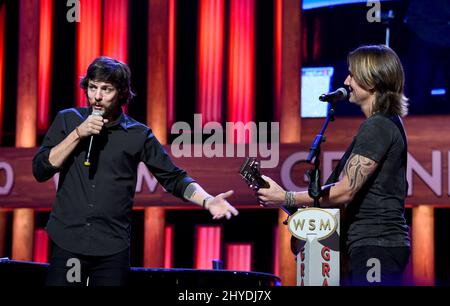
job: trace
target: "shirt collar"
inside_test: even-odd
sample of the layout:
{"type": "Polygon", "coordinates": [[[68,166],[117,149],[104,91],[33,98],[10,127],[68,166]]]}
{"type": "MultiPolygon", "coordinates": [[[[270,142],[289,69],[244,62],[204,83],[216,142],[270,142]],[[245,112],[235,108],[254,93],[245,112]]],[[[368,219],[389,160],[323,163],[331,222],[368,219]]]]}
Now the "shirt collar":
{"type": "Polygon", "coordinates": [[[115,127],[118,125],[119,125],[126,131],[127,131],[128,121],[128,117],[122,112],[116,120],[112,122],[106,124],[106,127],[111,128],[111,127],[115,127]]]}

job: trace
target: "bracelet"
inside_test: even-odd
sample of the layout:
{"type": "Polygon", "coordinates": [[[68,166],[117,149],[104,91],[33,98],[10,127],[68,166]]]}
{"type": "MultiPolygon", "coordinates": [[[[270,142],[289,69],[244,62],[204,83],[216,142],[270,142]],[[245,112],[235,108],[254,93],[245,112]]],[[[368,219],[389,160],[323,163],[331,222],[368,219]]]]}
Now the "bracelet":
{"type": "Polygon", "coordinates": [[[203,208],[206,209],[206,204],[207,200],[208,200],[212,198],[214,197],[212,196],[208,196],[204,198],[202,204],[203,208]]]}
{"type": "Polygon", "coordinates": [[[290,207],[296,207],[295,198],[295,192],[289,191],[288,190],[285,194],[285,206],[290,207]]]}
{"type": "Polygon", "coordinates": [[[78,130],[78,125],[75,129],[77,136],[78,134],[79,139],[81,139],[81,136],[78,130]]]}

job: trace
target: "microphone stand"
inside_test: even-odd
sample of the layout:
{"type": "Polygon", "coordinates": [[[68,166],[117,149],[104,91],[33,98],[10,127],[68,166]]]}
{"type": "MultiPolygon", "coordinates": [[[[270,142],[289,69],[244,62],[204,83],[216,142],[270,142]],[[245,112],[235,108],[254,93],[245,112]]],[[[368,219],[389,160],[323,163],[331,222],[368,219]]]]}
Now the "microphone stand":
{"type": "Polygon", "coordinates": [[[389,10],[388,12],[380,14],[380,18],[382,22],[382,24],[386,25],[386,28],[385,43],[388,48],[390,44],[390,27],[392,24],[394,17],[395,17],[394,14],[393,10],[389,10]]]}
{"type": "Polygon", "coordinates": [[[335,107],[335,103],[329,103],[329,107],[326,119],[321,129],[319,134],[315,138],[311,146],[309,154],[305,161],[310,164],[314,158],[314,168],[307,171],[306,175],[309,181],[308,194],[310,197],[314,199],[314,207],[320,207],[320,203],[319,200],[322,196],[322,192],[320,168],[320,161],[321,143],[326,141],[324,134],[329,122],[334,120],[335,107]]]}

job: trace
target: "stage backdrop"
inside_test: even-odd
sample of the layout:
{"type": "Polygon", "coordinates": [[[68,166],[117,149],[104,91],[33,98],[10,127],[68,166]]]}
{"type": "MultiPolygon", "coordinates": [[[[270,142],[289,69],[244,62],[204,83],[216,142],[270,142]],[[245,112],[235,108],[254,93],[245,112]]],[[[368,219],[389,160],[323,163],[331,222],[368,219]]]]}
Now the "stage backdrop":
{"type": "MultiPolygon", "coordinates": [[[[449,177],[450,157],[450,117],[446,116],[427,117],[409,117],[405,121],[409,142],[408,177],[410,187],[407,205],[427,204],[438,206],[450,206],[450,181],[449,177]]],[[[31,164],[33,156],[37,149],[0,148],[0,207],[7,208],[29,207],[36,208],[50,208],[57,188],[57,177],[44,183],[37,183],[32,175],[31,164]]],[[[251,206],[258,207],[253,193],[239,176],[239,168],[246,158],[234,152],[233,157],[221,157],[209,158],[205,156],[204,148],[201,144],[197,149],[201,153],[201,157],[173,157],[174,162],[185,170],[212,194],[220,193],[232,189],[236,192],[229,200],[238,206],[251,206]]],[[[308,187],[304,179],[304,172],[313,166],[299,162],[307,156],[311,142],[321,126],[322,120],[318,119],[302,120],[302,144],[280,144],[278,158],[276,148],[271,148],[270,157],[259,157],[264,161],[278,162],[276,167],[261,169],[262,173],[273,178],[286,188],[292,190],[304,190],[308,187]]],[[[330,123],[326,135],[328,140],[322,145],[321,166],[323,180],[327,177],[356,132],[363,118],[337,118],[335,122],[330,123]]],[[[167,194],[141,162],[139,169],[136,190],[135,207],[141,207],[155,205],[184,206],[188,205],[179,199],[167,194]]],[[[172,148],[169,144],[165,149],[172,155],[172,148]]],[[[248,157],[249,151],[247,146],[244,155],[248,157]]]]}

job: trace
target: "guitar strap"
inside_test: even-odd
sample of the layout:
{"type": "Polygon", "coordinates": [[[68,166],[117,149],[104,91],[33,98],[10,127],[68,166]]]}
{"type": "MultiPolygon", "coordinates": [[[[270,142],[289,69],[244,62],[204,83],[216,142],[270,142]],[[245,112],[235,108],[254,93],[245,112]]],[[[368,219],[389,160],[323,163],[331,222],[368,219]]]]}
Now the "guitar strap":
{"type": "Polygon", "coordinates": [[[325,185],[336,183],[339,179],[339,177],[345,165],[353,150],[353,148],[355,144],[356,138],[354,138],[352,142],[343,155],[338,164],[328,178],[325,183],[325,185]]]}

